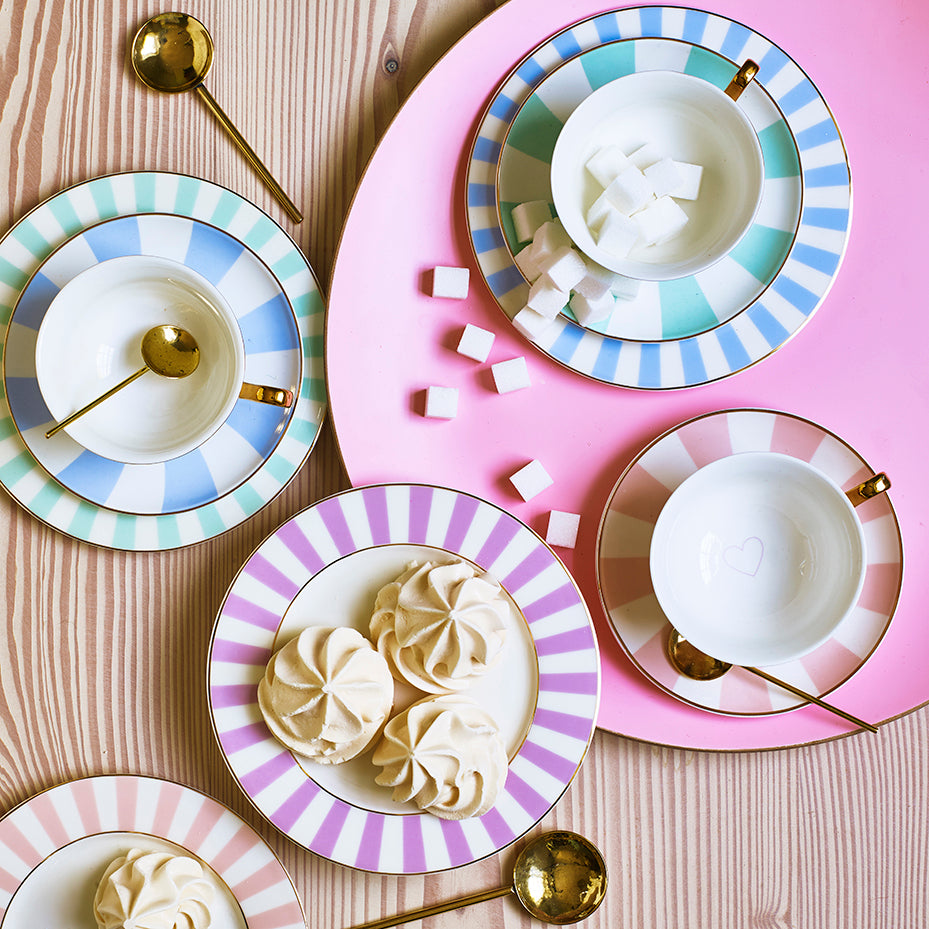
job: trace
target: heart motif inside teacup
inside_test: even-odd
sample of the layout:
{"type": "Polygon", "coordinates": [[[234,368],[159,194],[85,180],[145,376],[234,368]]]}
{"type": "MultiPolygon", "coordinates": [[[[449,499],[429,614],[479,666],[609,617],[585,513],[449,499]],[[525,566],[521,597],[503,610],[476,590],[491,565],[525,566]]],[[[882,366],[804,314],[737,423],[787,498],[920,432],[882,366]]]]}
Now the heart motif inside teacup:
{"type": "Polygon", "coordinates": [[[764,556],[764,542],[755,535],[745,539],[741,545],[731,545],[724,550],[724,560],[727,566],[738,573],[751,577],[756,576],[761,566],[764,556]]]}

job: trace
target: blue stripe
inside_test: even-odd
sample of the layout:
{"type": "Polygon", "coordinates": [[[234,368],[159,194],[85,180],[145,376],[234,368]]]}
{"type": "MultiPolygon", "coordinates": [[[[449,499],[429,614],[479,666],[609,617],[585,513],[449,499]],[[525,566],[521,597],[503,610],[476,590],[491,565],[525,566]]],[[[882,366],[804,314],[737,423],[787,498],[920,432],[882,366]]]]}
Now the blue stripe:
{"type": "Polygon", "coordinates": [[[683,34],[683,40],[693,45],[701,45],[709,16],[706,12],[688,9],[685,15],[683,34]]]}
{"type": "Polygon", "coordinates": [[[225,423],[243,438],[264,458],[270,455],[281,434],[290,411],[264,403],[239,399],[225,423]]]}
{"type": "Polygon", "coordinates": [[[817,90],[808,79],[804,79],[797,85],[781,97],[778,101],[781,109],[785,115],[790,115],[809,103],[818,98],[817,90]]]}
{"type": "Polygon", "coordinates": [[[791,256],[796,261],[829,275],[833,275],[839,266],[840,256],[832,252],[801,243],[796,245],[791,256]]]}
{"type": "Polygon", "coordinates": [[[86,499],[103,503],[108,499],[124,468],[123,464],[100,456],[86,450],[55,476],[60,483],[86,499]]]}
{"type": "Polygon", "coordinates": [[[751,35],[751,31],[739,23],[731,22],[720,50],[720,54],[729,59],[734,61],[738,61],[748,40],[751,35]]]}
{"type": "Polygon", "coordinates": [[[549,351],[553,357],[563,363],[568,364],[583,336],[583,331],[578,325],[568,322],[549,351]]]}
{"type": "Polygon", "coordinates": [[[505,245],[503,235],[500,229],[496,227],[481,229],[475,230],[472,234],[472,240],[475,250],[479,255],[505,245]]]}
{"type": "Polygon", "coordinates": [[[656,388],[661,387],[660,348],[659,344],[649,343],[642,345],[641,352],[639,378],[638,386],[648,388],[656,388]]]}
{"type": "Polygon", "coordinates": [[[707,379],[707,374],[697,338],[685,339],[679,344],[684,376],[684,383],[688,385],[705,383],[707,379]]]}
{"type": "Polygon", "coordinates": [[[779,48],[772,46],[764,55],[759,63],[759,72],[757,78],[762,85],[766,85],[771,79],[777,75],[780,71],[790,60],[786,54],[779,48]]]}
{"type": "Polygon", "coordinates": [[[520,284],[525,284],[525,280],[516,265],[510,265],[510,266],[488,275],[486,279],[491,292],[498,297],[508,293],[520,284]]]}
{"type": "Polygon", "coordinates": [[[826,229],[842,231],[847,230],[849,219],[849,210],[845,208],[810,207],[803,212],[802,224],[826,229]]]}
{"type": "Polygon", "coordinates": [[[300,344],[295,322],[288,303],[282,292],[250,311],[238,319],[239,326],[244,341],[246,353],[271,352],[299,350],[300,344]]]}
{"type": "Polygon", "coordinates": [[[479,137],[476,142],[474,148],[474,159],[485,162],[495,164],[499,158],[501,150],[501,144],[483,137],[479,137]]]}
{"type": "Polygon", "coordinates": [[[241,256],[245,247],[230,236],[211,226],[195,222],[191,228],[191,234],[185,258],[185,264],[199,273],[213,284],[217,284],[241,256]]]}
{"type": "Polygon", "coordinates": [[[534,87],[540,80],[544,78],[546,73],[544,68],[531,58],[525,62],[516,70],[516,74],[529,86],[534,87]]]}
{"type": "Polygon", "coordinates": [[[662,11],[660,7],[645,7],[640,10],[641,35],[645,37],[662,37],[662,11]]]}
{"type": "Polygon", "coordinates": [[[167,513],[192,508],[215,500],[218,494],[213,477],[200,449],[196,449],[180,457],[165,462],[165,491],[162,511],[167,513]]]}
{"type": "Polygon", "coordinates": [[[45,403],[35,377],[12,377],[8,375],[5,380],[8,399],[15,422],[21,431],[26,431],[36,426],[49,423],[53,418],[45,403]]]}
{"type": "Polygon", "coordinates": [[[519,109],[518,104],[501,93],[492,103],[489,110],[490,115],[494,116],[501,121],[508,124],[512,121],[519,109]]]}
{"type": "Polygon", "coordinates": [[[804,178],[808,187],[848,186],[850,182],[848,167],[844,162],[811,169],[805,172],[804,178]]]}
{"type": "Polygon", "coordinates": [[[772,284],[774,291],[780,295],[803,314],[808,316],[815,308],[819,299],[816,294],[782,274],[772,284]]]}
{"type": "Polygon", "coordinates": [[[105,223],[87,230],[82,237],[90,247],[98,261],[104,261],[121,256],[140,253],[140,234],[136,217],[126,217],[126,218],[105,223]]]}
{"type": "Polygon", "coordinates": [[[611,383],[615,381],[617,368],[622,346],[622,341],[610,339],[603,339],[602,344],[591,373],[594,378],[611,383]]]}
{"type": "Polygon", "coordinates": [[[749,307],[746,311],[748,317],[771,347],[776,347],[784,343],[790,334],[786,329],[770,312],[760,301],[749,307]]]}
{"type": "Polygon", "coordinates": [[[736,371],[748,366],[752,362],[749,355],[734,329],[731,325],[725,325],[716,330],[716,336],[726,358],[731,371],[736,371]]]}
{"type": "Polygon", "coordinates": [[[15,322],[37,331],[52,301],[59,292],[59,287],[41,273],[37,272],[21,296],[16,307],[15,322]]]}
{"type": "Polygon", "coordinates": [[[615,13],[609,13],[599,17],[594,21],[600,41],[605,44],[618,40],[622,37],[618,25],[615,13]]]}
{"type": "Polygon", "coordinates": [[[495,194],[495,189],[493,185],[472,183],[468,184],[468,205],[474,207],[481,207],[494,206],[496,201],[495,194]]]}
{"type": "Polygon", "coordinates": [[[839,138],[837,127],[833,121],[828,118],[799,132],[796,137],[798,146],[802,151],[835,141],[839,138]]]}
{"type": "Polygon", "coordinates": [[[553,39],[552,44],[564,61],[574,57],[579,54],[582,50],[576,38],[571,31],[560,34],[553,39]]]}

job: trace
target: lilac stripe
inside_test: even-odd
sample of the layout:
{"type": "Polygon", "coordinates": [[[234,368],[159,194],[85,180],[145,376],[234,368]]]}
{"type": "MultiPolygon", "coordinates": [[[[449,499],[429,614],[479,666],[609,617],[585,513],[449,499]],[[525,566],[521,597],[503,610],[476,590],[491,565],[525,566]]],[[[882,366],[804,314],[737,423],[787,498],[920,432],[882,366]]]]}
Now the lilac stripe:
{"type": "Polygon", "coordinates": [[[426,871],[426,861],[422,831],[422,817],[416,816],[405,816],[402,821],[403,833],[403,868],[405,872],[411,873],[426,871]]]}
{"type": "Polygon", "coordinates": [[[534,819],[539,819],[549,809],[551,804],[537,791],[520,778],[510,769],[507,776],[505,787],[507,791],[526,812],[534,819]]]}
{"type": "Polygon", "coordinates": [[[289,771],[296,767],[296,763],[290,754],[285,751],[281,751],[271,759],[240,778],[240,784],[247,794],[254,796],[289,771]]]}
{"type": "Polygon", "coordinates": [[[591,721],[586,718],[552,710],[538,709],[534,716],[533,724],[545,729],[585,741],[590,733],[591,721]]]}
{"type": "Polygon", "coordinates": [[[228,684],[226,685],[215,685],[210,688],[210,700],[214,709],[244,706],[254,702],[257,690],[256,684],[228,684]]]}
{"type": "Polygon", "coordinates": [[[231,755],[243,749],[248,748],[263,741],[269,737],[269,732],[264,723],[255,722],[235,729],[220,733],[220,740],[226,754],[231,755]]]}
{"type": "Polygon", "coordinates": [[[512,518],[505,514],[501,514],[496,524],[481,549],[476,559],[477,563],[485,568],[492,565],[507,547],[519,530],[519,526],[512,518]]]}
{"type": "Polygon", "coordinates": [[[306,536],[297,524],[295,520],[291,520],[276,531],[276,535],[303,565],[312,576],[325,566],[324,561],[318,554],[306,536]]]}
{"type": "Polygon", "coordinates": [[[356,547],[347,523],[339,498],[335,498],[318,504],[318,512],[332,539],[338,552],[343,555],[356,551],[356,547]]]}
{"type": "Polygon", "coordinates": [[[427,540],[428,523],[433,500],[433,488],[415,485],[410,488],[409,533],[409,542],[424,544],[427,540]]]}
{"type": "Polygon", "coordinates": [[[588,650],[595,647],[594,637],[590,628],[585,626],[540,639],[536,639],[536,650],[539,657],[549,655],[588,650]]]}
{"type": "Polygon", "coordinates": [[[552,564],[552,558],[548,550],[542,546],[538,546],[502,581],[503,585],[511,594],[539,575],[552,564]]]}
{"type": "Polygon", "coordinates": [[[497,848],[501,848],[510,842],[516,837],[514,833],[495,806],[480,818],[480,822],[485,828],[491,840],[497,848]]]}
{"type": "Polygon", "coordinates": [[[271,656],[271,650],[265,647],[246,645],[240,643],[217,639],[214,643],[211,652],[210,660],[214,662],[222,662],[254,666],[266,666],[271,656]]]}
{"type": "Polygon", "coordinates": [[[357,857],[354,865],[362,870],[373,871],[378,870],[380,861],[380,851],[382,844],[384,821],[383,817],[371,814],[367,816],[357,857]]]}
{"type": "Polygon", "coordinates": [[[576,764],[570,760],[537,744],[527,741],[520,750],[519,757],[530,762],[566,785],[573,777],[577,769],[576,764]]]}
{"type": "Polygon", "coordinates": [[[362,496],[374,544],[387,544],[390,540],[389,523],[386,496],[386,489],[383,485],[362,490],[362,496]]]}
{"type": "Polygon", "coordinates": [[[473,860],[473,854],[467,841],[460,821],[440,819],[440,826],[448,851],[451,865],[454,867],[462,864],[469,863],[473,860]]]}
{"type": "Polygon", "coordinates": [[[444,543],[444,548],[453,552],[460,552],[463,545],[464,539],[473,522],[479,503],[478,499],[464,495],[458,495],[454,505],[444,543]]]}
{"type": "Polygon", "coordinates": [[[294,598],[299,589],[299,585],[273,564],[263,555],[256,553],[249,560],[246,566],[245,573],[251,575],[267,587],[289,600],[294,598]]]}
{"type": "Polygon", "coordinates": [[[324,857],[331,858],[336,843],[340,835],[349,811],[349,805],[336,799],[322,823],[313,840],[313,850],[324,857]]]}
{"type": "Polygon", "coordinates": [[[238,594],[230,593],[222,609],[222,615],[243,621],[253,626],[272,632],[276,631],[280,624],[281,618],[280,614],[269,610],[238,594]]]}
{"type": "Polygon", "coordinates": [[[576,606],[579,602],[579,595],[574,586],[569,583],[523,608],[523,613],[529,624],[566,609],[576,606]]]}
{"type": "Polygon", "coordinates": [[[598,676],[594,673],[570,673],[562,674],[546,673],[539,676],[539,689],[550,692],[594,695],[598,693],[598,676]]]}
{"type": "MultiPolygon", "coordinates": [[[[269,818],[283,833],[288,833],[307,808],[320,789],[316,783],[306,778],[279,808],[269,818]]],[[[287,759],[292,762],[291,755],[286,755],[287,759]]]]}

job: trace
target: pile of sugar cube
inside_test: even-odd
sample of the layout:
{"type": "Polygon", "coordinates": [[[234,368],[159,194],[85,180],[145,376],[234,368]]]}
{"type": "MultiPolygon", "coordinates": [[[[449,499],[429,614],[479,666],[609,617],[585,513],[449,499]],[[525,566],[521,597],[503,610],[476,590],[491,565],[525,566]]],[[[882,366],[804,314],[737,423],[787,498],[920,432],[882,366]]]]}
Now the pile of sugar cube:
{"type": "Polygon", "coordinates": [[[637,295],[639,282],[610,271],[578,252],[559,219],[552,217],[548,203],[544,199],[517,204],[511,212],[515,235],[520,243],[527,243],[514,256],[515,263],[530,285],[527,303],[513,318],[513,325],[531,340],[537,338],[567,305],[582,326],[608,318],[615,308],[617,299],[630,300],[637,295]]]}
{"type": "Polygon", "coordinates": [[[648,247],[666,242],[680,232],[690,218],[676,201],[680,199],[693,201],[698,198],[703,172],[702,166],[675,160],[662,152],[653,143],[647,143],[628,155],[617,145],[611,144],[599,148],[586,163],[586,169],[603,189],[586,214],[586,223],[598,246],[618,259],[624,258],[637,246],[648,247]]]}

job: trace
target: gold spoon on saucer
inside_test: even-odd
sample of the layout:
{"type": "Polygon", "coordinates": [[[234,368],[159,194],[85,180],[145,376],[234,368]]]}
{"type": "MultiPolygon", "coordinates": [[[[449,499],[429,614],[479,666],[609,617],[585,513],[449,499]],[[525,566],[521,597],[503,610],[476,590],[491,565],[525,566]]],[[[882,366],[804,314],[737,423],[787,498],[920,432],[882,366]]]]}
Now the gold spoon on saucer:
{"type": "Polygon", "coordinates": [[[596,910],[604,898],[607,884],[607,869],[599,850],[588,840],[572,832],[557,831],[544,833],[531,840],[520,853],[514,865],[512,884],[363,924],[353,929],[384,929],[502,896],[513,892],[530,915],[539,920],[557,925],[573,923],[586,918],[596,910]]]}
{"type": "MultiPolygon", "coordinates": [[[[666,652],[673,667],[684,676],[700,681],[708,681],[718,679],[732,668],[731,664],[712,657],[701,651],[684,638],[676,629],[672,628],[669,637],[666,652]]],[[[874,732],[878,731],[877,727],[827,702],[769,674],[756,667],[742,666],[744,670],[780,687],[801,698],[833,713],[861,728],[874,732]]]]}
{"type": "Polygon", "coordinates": [[[303,216],[293,202],[273,177],[254,151],[202,83],[210,69],[213,57],[213,41],[205,26],[192,16],[179,12],[165,12],[152,17],[140,27],[131,45],[131,61],[137,76],[152,89],[170,93],[177,93],[193,89],[197,92],[233,139],[236,144],[294,222],[302,222],[303,216]]]}

